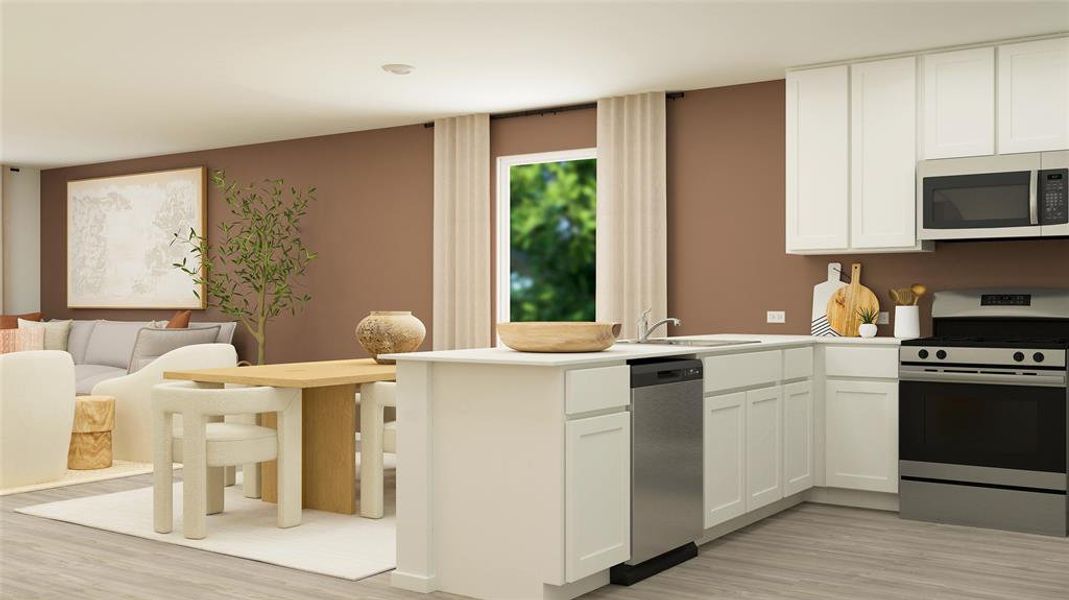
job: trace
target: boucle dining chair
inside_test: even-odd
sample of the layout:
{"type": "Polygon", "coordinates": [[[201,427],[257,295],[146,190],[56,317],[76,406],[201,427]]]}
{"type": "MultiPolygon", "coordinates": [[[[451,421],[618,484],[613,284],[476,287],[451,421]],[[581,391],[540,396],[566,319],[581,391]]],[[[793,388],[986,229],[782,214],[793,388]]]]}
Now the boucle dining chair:
{"type": "Polygon", "coordinates": [[[360,513],[362,517],[373,518],[381,518],[384,514],[384,452],[396,453],[396,421],[384,422],[385,407],[396,407],[396,382],[381,381],[372,383],[363,384],[357,398],[361,410],[360,453],[360,513]]]}
{"type": "Polygon", "coordinates": [[[300,390],[268,387],[241,387],[225,388],[190,382],[160,383],[153,389],[154,487],[154,530],[159,533],[170,533],[173,527],[173,489],[172,460],[183,463],[183,535],[189,539],[203,539],[206,534],[206,514],[223,512],[223,467],[278,461],[278,502],[277,525],[284,528],[301,524],[302,496],[302,434],[300,390]],[[278,430],[247,423],[217,421],[219,417],[267,412],[278,412],[278,430]],[[181,426],[175,423],[174,415],[181,415],[181,426]]]}

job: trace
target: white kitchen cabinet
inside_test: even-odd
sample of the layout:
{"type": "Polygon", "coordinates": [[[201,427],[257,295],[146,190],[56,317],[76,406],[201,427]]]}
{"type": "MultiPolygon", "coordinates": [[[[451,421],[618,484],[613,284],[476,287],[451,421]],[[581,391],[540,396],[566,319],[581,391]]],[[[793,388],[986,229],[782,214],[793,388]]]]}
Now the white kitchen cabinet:
{"type": "Polygon", "coordinates": [[[743,514],[747,511],[746,464],[747,449],[746,438],[746,426],[747,392],[704,397],[704,527],[709,528],[743,514]]]}
{"type": "Polygon", "coordinates": [[[932,159],[986,155],[995,154],[995,52],[993,46],[956,51],[930,54],[922,56],[922,159],[932,159]]]}
{"type": "Polygon", "coordinates": [[[847,65],[788,72],[786,83],[786,252],[841,249],[848,246],[849,157],[848,149],[849,93],[847,65]]]}
{"type": "Polygon", "coordinates": [[[568,421],[565,426],[565,577],[567,582],[573,582],[627,560],[630,556],[630,412],[619,412],[611,414],[568,421]]]}
{"type": "Polygon", "coordinates": [[[747,511],[752,511],[783,498],[782,463],[783,432],[782,396],[782,387],[776,386],[746,392],[746,453],[747,511]]]}
{"type": "Polygon", "coordinates": [[[813,441],[814,403],[812,382],[807,380],[788,384],[783,387],[783,496],[789,496],[814,487],[814,445],[813,441]]]}
{"type": "Polygon", "coordinates": [[[833,487],[881,492],[898,493],[898,381],[850,380],[827,379],[825,386],[825,454],[826,486],[833,487]]]}
{"type": "Polygon", "coordinates": [[[916,57],[907,57],[851,65],[851,123],[850,130],[851,148],[850,203],[851,227],[850,244],[851,248],[903,248],[916,246],[915,165],[916,161],[916,57]]]}
{"type": "Polygon", "coordinates": [[[998,150],[999,154],[1047,151],[1069,149],[1069,37],[1002,45],[998,47],[998,150]]]}

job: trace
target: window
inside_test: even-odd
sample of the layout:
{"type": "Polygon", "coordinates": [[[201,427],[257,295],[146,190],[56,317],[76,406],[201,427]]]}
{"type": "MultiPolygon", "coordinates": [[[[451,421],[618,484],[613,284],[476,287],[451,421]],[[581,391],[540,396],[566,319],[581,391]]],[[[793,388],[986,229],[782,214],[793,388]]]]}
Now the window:
{"type": "Polygon", "coordinates": [[[595,316],[596,194],[596,149],[577,150],[503,157],[498,159],[497,228],[497,315],[499,321],[593,321],[595,316]]]}

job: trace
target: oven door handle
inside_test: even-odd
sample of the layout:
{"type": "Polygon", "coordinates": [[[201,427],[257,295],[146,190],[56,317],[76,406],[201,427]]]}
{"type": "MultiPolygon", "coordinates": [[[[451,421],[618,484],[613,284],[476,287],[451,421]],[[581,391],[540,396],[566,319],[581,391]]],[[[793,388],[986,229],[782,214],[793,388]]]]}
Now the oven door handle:
{"type": "Polygon", "coordinates": [[[1038,201],[1038,169],[1032,169],[1030,173],[1029,202],[1029,216],[1031,225],[1040,225],[1038,201]]]}
{"type": "Polygon", "coordinates": [[[1067,377],[1063,374],[1047,374],[1025,375],[1006,373],[957,372],[913,370],[902,367],[898,378],[903,381],[929,382],[936,383],[969,383],[1053,387],[1065,387],[1067,377]]]}

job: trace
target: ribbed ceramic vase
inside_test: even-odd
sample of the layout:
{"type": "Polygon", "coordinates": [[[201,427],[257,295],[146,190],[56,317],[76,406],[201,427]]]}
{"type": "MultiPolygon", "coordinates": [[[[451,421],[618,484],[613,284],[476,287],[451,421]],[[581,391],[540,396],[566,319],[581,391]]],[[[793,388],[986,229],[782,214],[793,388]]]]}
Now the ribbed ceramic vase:
{"type": "Polygon", "coordinates": [[[380,364],[392,364],[396,361],[377,358],[383,354],[410,352],[418,349],[425,337],[426,331],[424,324],[409,311],[372,311],[369,315],[360,321],[355,330],[358,343],[380,364]]]}

